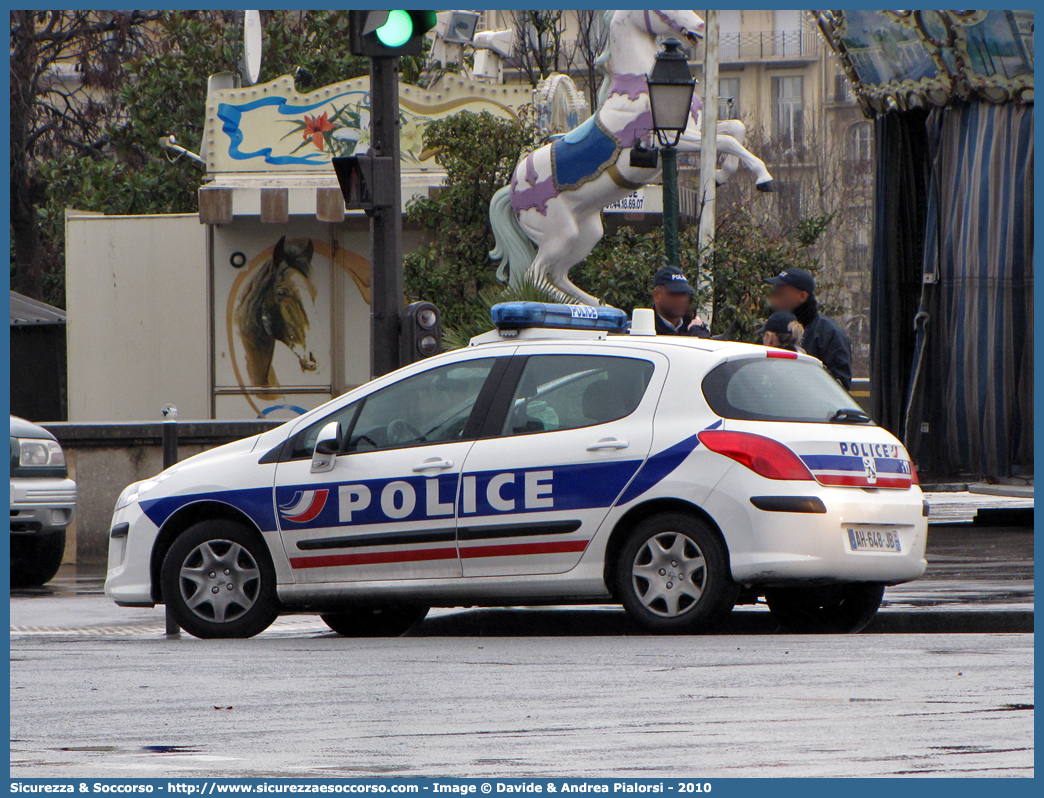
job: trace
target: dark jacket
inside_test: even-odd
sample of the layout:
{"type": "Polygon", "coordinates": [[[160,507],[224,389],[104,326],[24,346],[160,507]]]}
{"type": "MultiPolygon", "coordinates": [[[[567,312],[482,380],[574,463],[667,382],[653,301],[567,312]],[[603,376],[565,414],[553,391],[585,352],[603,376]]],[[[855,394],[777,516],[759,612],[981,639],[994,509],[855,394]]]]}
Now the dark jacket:
{"type": "Polygon", "coordinates": [[[654,310],[655,318],[656,335],[678,335],[691,336],[703,338],[707,338],[711,335],[706,328],[696,328],[689,331],[689,325],[693,319],[693,314],[687,314],[683,317],[681,327],[676,330],[667,322],[665,321],[659,313],[654,310]]]}
{"type": "Polygon", "coordinates": [[[802,347],[807,353],[821,360],[829,372],[846,390],[850,389],[852,380],[851,367],[851,343],[846,333],[833,321],[816,312],[808,323],[804,325],[805,330],[802,340],[802,347]]]}

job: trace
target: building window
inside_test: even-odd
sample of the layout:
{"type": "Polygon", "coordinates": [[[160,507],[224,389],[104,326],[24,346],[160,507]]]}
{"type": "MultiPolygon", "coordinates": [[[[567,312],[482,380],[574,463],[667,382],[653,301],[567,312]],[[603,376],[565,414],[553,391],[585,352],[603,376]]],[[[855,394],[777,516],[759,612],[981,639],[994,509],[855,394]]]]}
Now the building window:
{"type": "Polygon", "coordinates": [[[854,218],[849,229],[849,239],[845,247],[845,259],[844,272],[850,276],[860,275],[869,271],[871,264],[870,254],[871,250],[871,212],[869,207],[865,207],[861,211],[857,210],[853,213],[854,218]]]}
{"type": "Polygon", "coordinates": [[[719,15],[719,60],[734,60],[740,58],[741,26],[741,12],[737,10],[720,10],[719,15]]]}
{"type": "Polygon", "coordinates": [[[736,119],[740,118],[740,106],[739,102],[740,78],[727,78],[719,80],[718,103],[718,120],[736,119]]]}
{"type": "Polygon", "coordinates": [[[835,74],[834,101],[838,103],[850,103],[854,101],[851,85],[846,75],[840,72],[835,74]]]}
{"type": "Polygon", "coordinates": [[[782,56],[789,56],[800,55],[802,51],[802,30],[803,12],[799,10],[774,10],[774,45],[775,55],[782,56]]]}
{"type": "Polygon", "coordinates": [[[856,162],[868,162],[872,160],[873,144],[873,131],[871,122],[860,122],[851,126],[850,130],[849,155],[850,159],[856,162]]]}
{"type": "Polygon", "coordinates": [[[786,227],[794,225],[803,217],[801,203],[801,184],[797,182],[777,182],[777,207],[780,224],[786,227]]]}
{"type": "Polygon", "coordinates": [[[799,75],[790,77],[772,77],[773,111],[773,135],[779,145],[786,151],[801,145],[803,134],[803,79],[799,75]]]}

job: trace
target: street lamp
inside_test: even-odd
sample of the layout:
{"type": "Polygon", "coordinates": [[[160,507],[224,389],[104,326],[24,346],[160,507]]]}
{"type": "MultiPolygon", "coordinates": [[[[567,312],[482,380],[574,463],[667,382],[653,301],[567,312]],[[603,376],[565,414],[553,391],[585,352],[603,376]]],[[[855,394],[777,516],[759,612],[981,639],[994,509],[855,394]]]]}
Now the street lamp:
{"type": "Polygon", "coordinates": [[[668,265],[680,266],[678,227],[678,199],[676,147],[681,136],[688,125],[695,82],[691,75],[686,57],[677,40],[667,39],[657,54],[654,66],[647,78],[652,117],[653,130],[661,147],[663,196],[663,216],[665,232],[665,260],[668,265]]]}

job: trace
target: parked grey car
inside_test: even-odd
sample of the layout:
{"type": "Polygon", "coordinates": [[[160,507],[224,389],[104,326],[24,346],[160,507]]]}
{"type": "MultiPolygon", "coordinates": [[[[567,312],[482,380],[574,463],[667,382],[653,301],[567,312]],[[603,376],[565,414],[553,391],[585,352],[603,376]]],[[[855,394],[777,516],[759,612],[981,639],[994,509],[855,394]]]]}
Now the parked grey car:
{"type": "Polygon", "coordinates": [[[54,436],[42,427],[15,416],[10,416],[10,453],[11,587],[41,586],[55,576],[62,562],[66,539],[66,530],[75,510],[77,494],[76,483],[69,479],[64,453],[54,436]]]}

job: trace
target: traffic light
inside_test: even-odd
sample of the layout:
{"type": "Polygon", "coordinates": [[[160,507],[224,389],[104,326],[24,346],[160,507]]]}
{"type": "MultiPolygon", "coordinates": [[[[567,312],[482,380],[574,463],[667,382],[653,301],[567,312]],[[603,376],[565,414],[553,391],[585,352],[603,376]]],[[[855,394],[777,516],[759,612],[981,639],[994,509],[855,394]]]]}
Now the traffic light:
{"type": "Polygon", "coordinates": [[[378,57],[385,56],[421,56],[424,35],[435,26],[438,19],[434,10],[386,10],[382,11],[349,11],[349,44],[351,53],[360,56],[378,57]]]}
{"type": "Polygon", "coordinates": [[[394,158],[364,155],[360,156],[334,157],[332,162],[344,199],[346,209],[362,209],[366,210],[389,207],[394,204],[394,185],[398,178],[394,170],[394,158]]]}
{"type": "Polygon", "coordinates": [[[442,332],[441,315],[435,305],[429,302],[419,301],[407,306],[403,312],[400,328],[400,367],[442,352],[442,332]]]}

